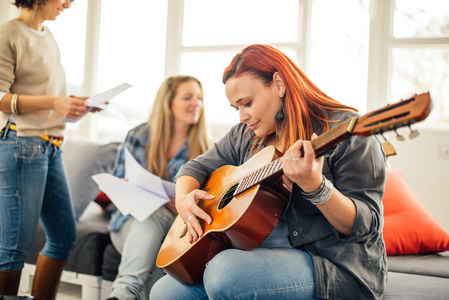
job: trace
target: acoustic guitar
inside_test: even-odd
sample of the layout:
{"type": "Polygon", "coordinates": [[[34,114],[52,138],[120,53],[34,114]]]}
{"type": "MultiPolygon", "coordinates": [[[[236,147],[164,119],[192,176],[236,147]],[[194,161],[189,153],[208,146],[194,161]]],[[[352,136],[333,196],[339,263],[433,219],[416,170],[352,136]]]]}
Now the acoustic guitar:
{"type": "MultiPolygon", "coordinates": [[[[215,196],[213,200],[202,200],[197,204],[213,218],[210,225],[199,218],[204,234],[194,243],[189,243],[186,234],[186,226],[181,218],[177,216],[162,245],[157,258],[157,266],[184,284],[191,284],[201,279],[207,262],[220,252],[229,248],[236,248],[244,250],[250,250],[258,246],[270,234],[284,210],[289,199],[290,191],[283,181],[282,154],[270,145],[260,151],[244,164],[240,166],[223,166],[213,172],[209,177],[202,189],[215,196]]],[[[417,131],[412,131],[410,125],[424,119],[429,115],[431,108],[431,98],[429,93],[424,93],[377,110],[360,117],[354,117],[346,120],[321,135],[312,141],[316,156],[329,155],[336,146],[353,135],[368,136],[394,130],[401,127],[409,126],[413,137],[417,131]]]]}

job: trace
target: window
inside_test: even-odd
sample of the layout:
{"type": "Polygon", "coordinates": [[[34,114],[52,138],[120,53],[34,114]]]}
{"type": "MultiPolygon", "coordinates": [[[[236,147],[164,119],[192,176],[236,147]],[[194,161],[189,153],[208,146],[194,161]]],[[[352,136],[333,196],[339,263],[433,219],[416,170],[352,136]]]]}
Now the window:
{"type": "Polygon", "coordinates": [[[424,6],[422,1],[396,0],[394,4],[393,25],[393,41],[391,47],[391,94],[392,98],[406,98],[412,95],[430,91],[433,102],[433,110],[429,117],[427,122],[449,122],[449,102],[447,96],[449,92],[449,40],[449,2],[436,0],[427,1],[424,6]]]}
{"type": "Polygon", "coordinates": [[[164,66],[167,5],[167,1],[154,1],[140,0],[128,3],[118,0],[102,1],[99,41],[97,92],[106,91],[124,82],[130,83],[133,87],[114,97],[105,111],[100,113],[96,121],[96,126],[100,139],[124,140],[128,130],[137,125],[147,121],[154,98],[158,89],[164,78],[164,66]]]}
{"type": "MultiPolygon", "coordinates": [[[[362,111],[366,110],[366,92],[369,22],[369,1],[356,0],[340,2],[329,0],[301,1],[294,0],[277,2],[256,0],[211,2],[206,0],[185,0],[182,11],[183,25],[180,29],[180,37],[167,37],[174,40],[174,56],[179,55],[180,59],[179,67],[173,66],[174,70],[180,69],[182,73],[195,74],[205,85],[205,111],[212,128],[216,128],[219,124],[226,128],[238,123],[238,115],[228,104],[221,81],[222,72],[230,62],[233,56],[249,44],[264,43],[277,47],[295,61],[324,92],[337,99],[362,111]]],[[[215,137],[221,136],[223,131],[213,132],[215,137]]]]}
{"type": "Polygon", "coordinates": [[[164,65],[167,5],[167,1],[147,1],[143,0],[135,1],[130,5],[117,0],[106,1],[74,1],[71,8],[58,18],[56,22],[45,23],[53,32],[61,50],[63,64],[67,74],[69,93],[75,95],[91,95],[108,90],[124,82],[131,83],[133,87],[113,98],[107,109],[94,115],[90,114],[84,117],[80,122],[67,124],[67,136],[75,138],[84,137],[95,139],[120,141],[124,140],[128,130],[139,124],[147,121],[152,103],[158,89],[164,78],[164,65]],[[86,30],[86,24],[90,24],[89,30],[86,30]]]}
{"type": "Polygon", "coordinates": [[[314,0],[312,8],[310,64],[309,76],[325,93],[339,101],[356,108],[361,112],[365,114],[367,102],[366,97],[367,92],[369,25],[369,0],[349,0],[343,1],[321,0],[314,0]]]}
{"type": "Polygon", "coordinates": [[[173,49],[167,49],[169,57],[174,56],[168,63],[168,69],[172,69],[172,73],[178,72],[195,76],[204,84],[204,103],[206,118],[212,129],[212,135],[216,138],[222,136],[224,131],[239,122],[238,115],[229,104],[225,95],[222,80],[223,71],[228,66],[234,55],[241,51],[246,45],[257,43],[264,43],[276,46],[288,53],[293,60],[297,61],[298,39],[299,34],[298,17],[298,0],[286,0],[273,5],[273,1],[267,0],[251,0],[241,1],[237,0],[221,1],[195,0],[172,1],[174,11],[180,10],[178,14],[173,14],[169,22],[181,21],[183,26],[178,28],[180,32],[167,38],[173,40],[173,49]],[[184,5],[179,5],[180,1],[184,5]]]}
{"type": "Polygon", "coordinates": [[[427,122],[438,124],[449,123],[448,85],[449,77],[449,1],[441,0],[420,1],[416,0],[346,0],[342,1],[324,0],[244,0],[211,1],[205,0],[175,0],[153,1],[138,0],[129,5],[117,0],[103,1],[75,1],[72,8],[54,22],[47,22],[60,46],[69,84],[69,92],[75,94],[91,94],[105,91],[123,82],[129,82],[134,87],[112,99],[110,109],[85,119],[79,124],[69,124],[69,132],[92,138],[122,140],[130,128],[147,120],[154,96],[164,77],[181,73],[196,76],[204,84],[206,117],[215,138],[219,138],[228,129],[238,121],[238,115],[228,104],[221,79],[223,71],[234,55],[251,43],[268,43],[289,55],[324,92],[343,103],[356,107],[363,113],[421,92],[430,91],[434,102],[433,111],[427,122]],[[91,30],[96,24],[99,30],[91,30]]]}
{"type": "MultiPolygon", "coordinates": [[[[68,94],[71,95],[81,96],[85,95],[83,90],[85,51],[87,10],[87,1],[74,1],[69,9],[64,11],[57,19],[57,21],[48,21],[44,23],[51,31],[54,35],[60,49],[62,63],[66,72],[68,94]]],[[[77,133],[80,123],[67,123],[67,132],[77,133]]]]}

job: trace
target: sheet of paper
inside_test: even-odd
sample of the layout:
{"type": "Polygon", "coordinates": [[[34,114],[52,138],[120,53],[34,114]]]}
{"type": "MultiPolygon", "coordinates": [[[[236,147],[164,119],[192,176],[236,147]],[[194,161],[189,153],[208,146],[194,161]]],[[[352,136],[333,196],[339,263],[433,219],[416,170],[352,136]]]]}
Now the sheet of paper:
{"type": "Polygon", "coordinates": [[[125,178],[131,183],[141,188],[152,192],[163,198],[169,200],[161,181],[159,177],[149,172],[145,169],[137,162],[129,151],[125,148],[125,178]]]}
{"type": "Polygon", "coordinates": [[[163,180],[157,176],[149,172],[136,161],[130,152],[126,148],[125,153],[125,180],[106,173],[97,174],[92,176],[93,180],[98,184],[100,189],[104,192],[124,215],[130,214],[138,220],[143,221],[162,205],[170,201],[170,197],[174,197],[175,193],[175,183],[163,180]]]}
{"type": "Polygon", "coordinates": [[[123,83],[109,90],[102,93],[100,93],[91,97],[87,100],[88,105],[91,106],[98,107],[98,105],[100,105],[104,104],[117,95],[133,86],[127,83],[123,83]]]}
{"type": "Polygon", "coordinates": [[[123,83],[109,90],[99,94],[92,96],[86,100],[87,105],[90,106],[85,112],[85,113],[81,115],[76,118],[65,117],[60,121],[63,122],[76,122],[86,115],[89,112],[95,107],[99,108],[104,109],[106,105],[105,103],[107,102],[120,93],[132,87],[133,86],[127,83],[123,83]]]}
{"type": "Polygon", "coordinates": [[[130,214],[135,218],[141,222],[149,216],[161,206],[167,202],[167,200],[154,194],[149,193],[148,191],[140,188],[127,181],[106,173],[92,175],[93,180],[98,184],[100,189],[105,193],[119,210],[125,215],[130,214]]]}

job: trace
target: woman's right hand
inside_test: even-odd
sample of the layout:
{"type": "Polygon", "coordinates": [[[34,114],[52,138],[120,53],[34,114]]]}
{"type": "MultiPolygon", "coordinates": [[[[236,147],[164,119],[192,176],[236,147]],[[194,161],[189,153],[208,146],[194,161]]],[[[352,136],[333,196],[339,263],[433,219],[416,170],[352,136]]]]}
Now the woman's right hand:
{"type": "Polygon", "coordinates": [[[212,200],[215,196],[209,194],[202,190],[196,189],[187,194],[176,196],[176,207],[179,215],[187,226],[187,235],[189,243],[195,242],[204,235],[203,229],[198,219],[202,219],[210,225],[213,219],[203,210],[198,206],[199,200],[212,200]]]}
{"type": "Polygon", "coordinates": [[[55,97],[53,104],[53,109],[65,116],[75,119],[84,114],[88,107],[86,104],[87,97],[77,97],[71,96],[69,97],[55,97]]]}

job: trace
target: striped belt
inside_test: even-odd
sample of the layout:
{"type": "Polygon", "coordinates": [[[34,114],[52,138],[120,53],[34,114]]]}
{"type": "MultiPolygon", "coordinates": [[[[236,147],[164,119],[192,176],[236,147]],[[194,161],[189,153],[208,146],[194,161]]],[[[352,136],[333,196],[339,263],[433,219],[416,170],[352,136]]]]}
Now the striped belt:
{"type": "MultiPolygon", "coordinates": [[[[39,137],[49,142],[54,145],[59,146],[61,145],[63,141],[63,137],[52,136],[44,135],[40,135],[39,137]]],[[[13,124],[9,124],[9,129],[17,131],[17,125],[13,124]]]]}

